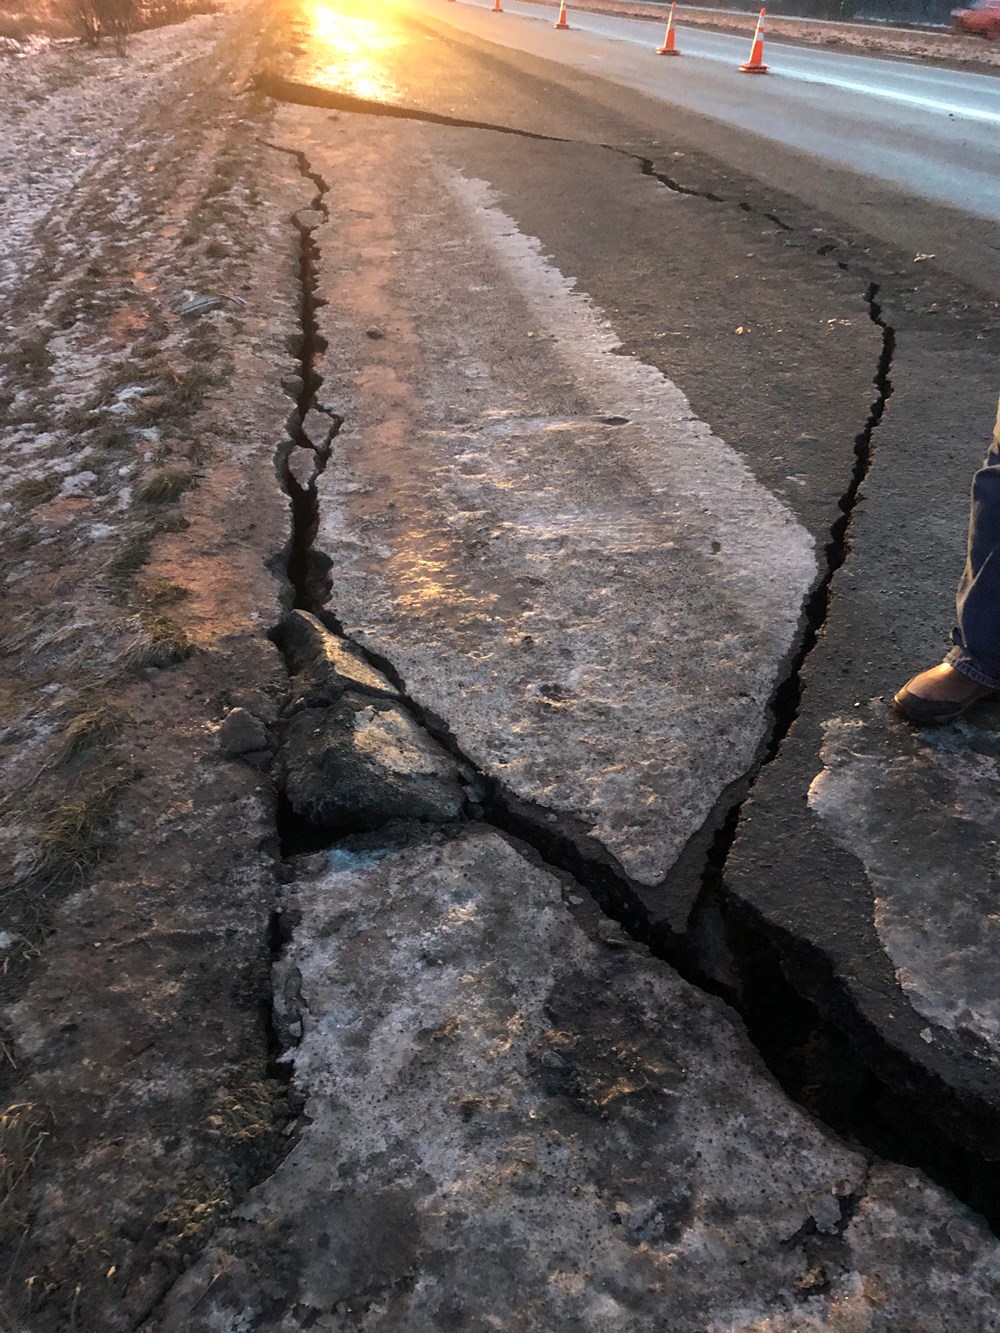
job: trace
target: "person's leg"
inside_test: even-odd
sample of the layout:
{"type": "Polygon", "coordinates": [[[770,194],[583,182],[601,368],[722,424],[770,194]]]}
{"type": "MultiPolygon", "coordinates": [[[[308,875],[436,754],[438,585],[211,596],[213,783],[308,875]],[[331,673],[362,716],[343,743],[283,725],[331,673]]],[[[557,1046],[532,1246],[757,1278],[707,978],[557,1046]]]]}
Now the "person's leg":
{"type": "Polygon", "coordinates": [[[957,594],[958,623],[951,636],[955,645],[945,661],[970,680],[993,689],[1000,688],[1000,409],[998,415],[989,452],[983,466],[974,477],[966,563],[957,594]]]}
{"type": "Polygon", "coordinates": [[[966,565],[957,592],[958,623],[951,636],[955,645],[942,664],[914,677],[893,699],[893,708],[909,721],[922,724],[944,723],[960,715],[966,708],[1000,688],[1000,404],[988,456],[973,481],[966,565]]]}

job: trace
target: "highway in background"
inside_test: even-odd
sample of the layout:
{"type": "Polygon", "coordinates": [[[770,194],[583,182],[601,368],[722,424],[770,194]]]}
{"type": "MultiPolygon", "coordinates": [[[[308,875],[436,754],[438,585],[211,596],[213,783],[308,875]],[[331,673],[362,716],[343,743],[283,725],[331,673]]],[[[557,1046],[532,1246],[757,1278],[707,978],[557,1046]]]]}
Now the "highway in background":
{"type": "Polygon", "coordinates": [[[572,11],[570,32],[554,31],[551,7],[509,0],[501,16],[465,0],[447,9],[447,19],[502,44],[585,69],[688,110],[730,123],[836,164],[902,186],[913,193],[992,220],[1000,220],[1000,80],[994,76],[795,46],[766,39],[764,57],[771,73],[765,78],[749,78],[738,69],[749,57],[752,23],[745,38],[677,26],[677,44],[684,58],[669,59],[655,55],[664,35],[664,23],[572,11]]]}

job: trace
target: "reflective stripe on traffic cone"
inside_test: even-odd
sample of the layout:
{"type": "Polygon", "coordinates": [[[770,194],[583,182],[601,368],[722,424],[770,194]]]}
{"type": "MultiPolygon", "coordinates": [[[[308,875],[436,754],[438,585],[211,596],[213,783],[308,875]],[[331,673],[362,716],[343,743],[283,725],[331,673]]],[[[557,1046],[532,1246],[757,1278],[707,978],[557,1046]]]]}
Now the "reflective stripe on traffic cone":
{"type": "Polygon", "coordinates": [[[750,73],[769,73],[768,67],[764,64],[762,59],[764,22],[766,10],[762,8],[759,15],[755,31],[750,59],[739,67],[741,72],[750,73]]]}
{"type": "Polygon", "coordinates": [[[671,3],[667,26],[664,41],[661,47],[656,49],[656,53],[659,55],[677,56],[681,54],[675,47],[675,39],[674,18],[675,4],[671,3]]]}
{"type": "Polygon", "coordinates": [[[554,25],[556,29],[564,30],[569,29],[570,25],[568,23],[566,13],[566,5],[565,0],[560,0],[560,6],[558,18],[554,25]]]}

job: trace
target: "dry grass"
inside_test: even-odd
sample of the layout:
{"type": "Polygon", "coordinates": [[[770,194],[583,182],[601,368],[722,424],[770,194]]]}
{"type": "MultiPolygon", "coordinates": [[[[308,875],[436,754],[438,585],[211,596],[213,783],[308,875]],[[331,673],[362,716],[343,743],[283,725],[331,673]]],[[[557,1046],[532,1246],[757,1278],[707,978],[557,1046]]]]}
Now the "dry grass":
{"type": "Polygon", "coordinates": [[[12,352],[12,361],[15,368],[35,378],[46,379],[52,367],[52,358],[49,348],[47,334],[34,334],[24,339],[12,352]]]}
{"type": "Polygon", "coordinates": [[[52,1115],[48,1108],[34,1103],[27,1102],[10,1105],[0,1116],[0,1241],[10,1242],[27,1228],[29,1217],[28,1210],[31,1179],[41,1150],[53,1127],[52,1115]]]}
{"type": "Polygon", "coordinates": [[[132,441],[127,431],[117,419],[101,418],[97,424],[88,428],[86,442],[89,447],[102,451],[108,464],[116,464],[120,461],[122,453],[132,447],[132,441]]]}
{"type": "Polygon", "coordinates": [[[88,752],[112,745],[121,733],[122,725],[120,717],[111,709],[102,703],[92,703],[74,716],[66,728],[63,738],[61,760],[70,760],[88,752]]]}
{"type": "Polygon", "coordinates": [[[185,455],[192,464],[199,467],[205,464],[211,456],[211,448],[204,436],[195,433],[184,445],[185,455]]]}
{"type": "Polygon", "coordinates": [[[62,477],[58,475],[27,478],[13,486],[10,497],[14,503],[29,509],[52,500],[58,492],[62,483],[62,477]]]}
{"type": "MultiPolygon", "coordinates": [[[[182,372],[168,371],[161,381],[161,390],[136,401],[132,406],[130,424],[140,427],[155,427],[161,429],[165,426],[186,424],[189,418],[202,407],[208,392],[215,384],[217,379],[227,373],[229,368],[227,362],[210,370],[204,365],[195,365],[182,372]]],[[[193,353],[197,354],[199,348],[193,347],[193,353]]]]}
{"type": "Polygon", "coordinates": [[[177,532],[185,530],[189,525],[182,515],[176,514],[136,528],[126,538],[117,553],[104,569],[104,583],[109,591],[120,596],[131,586],[136,576],[149,560],[153,539],[162,532],[177,532]]]}
{"type": "Polygon", "coordinates": [[[144,528],[129,535],[107,566],[104,574],[105,582],[110,591],[120,595],[129,587],[136,575],[149,561],[154,531],[148,528],[144,528]]]}
{"type": "Polygon", "coordinates": [[[23,555],[39,541],[39,534],[36,528],[30,525],[23,525],[7,532],[4,537],[4,550],[6,556],[23,555]]]}
{"type": "Polygon", "coordinates": [[[134,670],[148,667],[162,668],[190,657],[192,646],[189,638],[184,630],[167,616],[149,608],[139,611],[140,632],[126,650],[123,656],[123,667],[134,670]]]}
{"type": "Polygon", "coordinates": [[[102,834],[111,822],[119,793],[132,780],[133,774],[106,770],[90,775],[84,781],[82,790],[78,796],[50,810],[36,833],[36,844],[30,872],[30,880],[43,885],[80,880],[99,862],[102,852],[102,834]]]}
{"type": "Polygon", "coordinates": [[[163,504],[175,502],[194,483],[194,475],[190,471],[177,467],[165,467],[153,472],[136,492],[136,501],[148,504],[163,504]]]}
{"type": "Polygon", "coordinates": [[[173,604],[187,599],[191,594],[191,590],[187,587],[166,579],[152,577],[143,580],[138,589],[138,593],[150,607],[156,607],[173,604]]]}

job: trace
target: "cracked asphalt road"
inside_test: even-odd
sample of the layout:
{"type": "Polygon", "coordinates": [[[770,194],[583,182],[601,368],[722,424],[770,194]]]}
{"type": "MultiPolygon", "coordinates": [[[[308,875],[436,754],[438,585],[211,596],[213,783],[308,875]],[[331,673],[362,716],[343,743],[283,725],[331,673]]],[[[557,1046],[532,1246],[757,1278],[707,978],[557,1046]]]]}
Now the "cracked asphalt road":
{"type": "MultiPolygon", "coordinates": [[[[461,37],[419,5],[375,59],[381,100],[575,142],[525,145],[516,136],[410,127],[377,210],[386,245],[362,270],[333,273],[323,323],[349,370],[348,411],[319,538],[332,559],[335,609],[348,630],[394,663],[420,705],[445,721],[462,750],[518,799],[614,856],[653,920],[683,931],[695,887],[687,870],[767,761],[743,822],[722,844],[728,905],[795,960],[817,947],[833,973],[807,965],[799,989],[853,1032],[874,1067],[888,1059],[899,1081],[937,1091],[948,1136],[990,1156],[997,1091],[985,1018],[995,986],[983,969],[984,889],[996,877],[995,842],[979,833],[963,765],[992,782],[993,724],[989,708],[944,748],[967,757],[935,770],[952,795],[927,796],[917,775],[938,744],[900,729],[879,702],[944,640],[962,549],[967,488],[995,410],[998,324],[980,246],[916,271],[904,246],[940,235],[937,206],[912,199],[907,221],[880,219],[864,246],[828,239],[831,168],[770,147],[764,187],[703,162],[704,135],[672,108],[669,141],[652,102],[539,60],[537,29],[528,54],[483,42],[484,16],[460,10],[461,37]],[[587,308],[615,347],[616,373],[630,355],[684,393],[695,414],[814,539],[815,566],[791,573],[789,536],[776,541],[745,480],[741,524],[759,526],[768,553],[750,559],[759,589],[727,590],[726,541],[704,509],[693,542],[671,566],[670,484],[657,493],[655,555],[633,529],[639,509],[625,477],[672,469],[656,438],[627,448],[644,424],[622,396],[610,407],[587,308]],[[894,882],[910,883],[918,862],[890,812],[915,802],[958,812],[969,860],[959,864],[945,835],[932,855],[927,892],[959,899],[967,933],[944,931],[934,951],[897,923],[884,898],[888,856],[894,882]],[[819,795],[827,768],[820,735],[845,736],[849,710],[863,753],[873,746],[867,801],[888,823],[877,835],[819,795]],[[602,566],[601,531],[624,541],[618,581],[588,578],[574,542],[581,508],[574,470],[597,477],[612,448],[615,487],[600,479],[583,526],[602,566]],[[569,580],[553,597],[570,615],[559,624],[503,552],[506,532],[536,579],[569,580]],[[352,343],[346,326],[366,313],[398,330],[400,345],[352,343]],[[573,459],[526,472],[521,456],[550,458],[545,431],[575,432],[573,459]],[[600,589],[605,639],[587,643],[588,588],[600,589]],[[781,624],[804,612],[798,662],[786,663],[781,624]],[[599,679],[591,694],[604,714],[581,716],[573,681],[599,679]],[[524,398],[561,407],[533,418],[503,384],[504,365],[524,398]],[[629,417],[629,426],[596,433],[582,425],[603,411],[629,417]],[[384,426],[406,451],[401,476],[386,467],[384,426]],[[769,754],[765,697],[785,672],[769,754]],[[741,645],[736,600],[765,638],[741,645]],[[443,502],[448,541],[426,545],[443,524],[422,514],[443,502]],[[384,374],[411,386],[386,402],[384,374]],[[455,284],[477,293],[474,311],[450,293],[455,284]],[[797,197],[776,197],[765,187],[779,178],[797,197]],[[420,561],[430,555],[430,589],[420,589],[420,561]],[[562,408],[567,382],[586,394],[562,408]],[[522,617],[552,634],[525,634],[522,617]],[[449,596],[469,614],[450,618],[449,596]]],[[[712,148],[731,165],[745,146],[742,129],[718,137],[712,148]]],[[[338,168],[328,135],[313,131],[311,152],[338,168]]],[[[323,80],[315,48],[295,76],[323,80]]],[[[327,81],[357,92],[349,62],[327,81]]],[[[934,921],[938,909],[916,896],[909,911],[934,921]]],[[[744,156],[750,172],[760,169],[760,143],[744,156]]]]}
{"type": "MultiPolygon", "coordinates": [[[[192,664],[145,668],[131,688],[141,701],[188,689],[170,794],[199,796],[148,830],[157,877],[140,836],[61,911],[55,944],[14,1006],[27,1087],[59,1107],[32,1189],[37,1222],[17,1256],[34,1327],[165,1330],[466,1328],[991,1330],[997,1326],[1000,1256],[974,1205],[997,1220],[995,1030],[988,887],[997,855],[988,813],[998,754],[990,711],[935,744],[892,724],[878,695],[923,657],[931,623],[946,626],[978,433],[995,390],[996,330],[986,282],[953,251],[915,271],[905,245],[945,215],[883,212],[875,241],[818,208],[838,179],[807,164],[753,179],[760,153],[740,131],[715,144],[698,120],[602,82],[450,32],[420,5],[383,27],[365,9],[315,7],[269,31],[255,88],[232,75],[235,160],[256,162],[260,188],[244,202],[267,260],[244,274],[250,347],[273,371],[232,411],[243,384],[213,390],[209,411],[249,422],[244,464],[262,488],[252,504],[229,494],[210,536],[174,522],[156,557],[177,579],[237,547],[257,570],[252,621],[228,644],[197,590],[173,611],[194,637],[192,664]],[[84,960],[111,918],[122,957],[154,951],[153,980],[133,960],[108,992],[87,992],[84,960]],[[118,1093],[106,1126],[83,1096],[95,1064],[118,1093]],[[226,1087],[212,1087],[221,1054],[180,1034],[217,1016],[226,1087]],[[168,913],[155,903],[176,856],[184,885],[168,913]],[[199,878],[198,837],[222,829],[210,876],[199,878]],[[730,1005],[742,1010],[758,1048],[807,1109],[778,1087],[730,1005]],[[911,828],[915,803],[935,812],[939,836],[911,828]],[[126,1005],[141,1007],[143,1031],[119,1033],[126,1005]],[[283,533],[272,455],[292,509],[283,533]],[[419,114],[379,114],[403,92],[419,114]]],[[[227,489],[228,465],[193,484],[186,515],[227,489]]],[[[120,825],[142,831],[149,790],[140,771],[120,825]]],[[[204,192],[210,203],[236,173],[224,160],[204,192]]]]}

